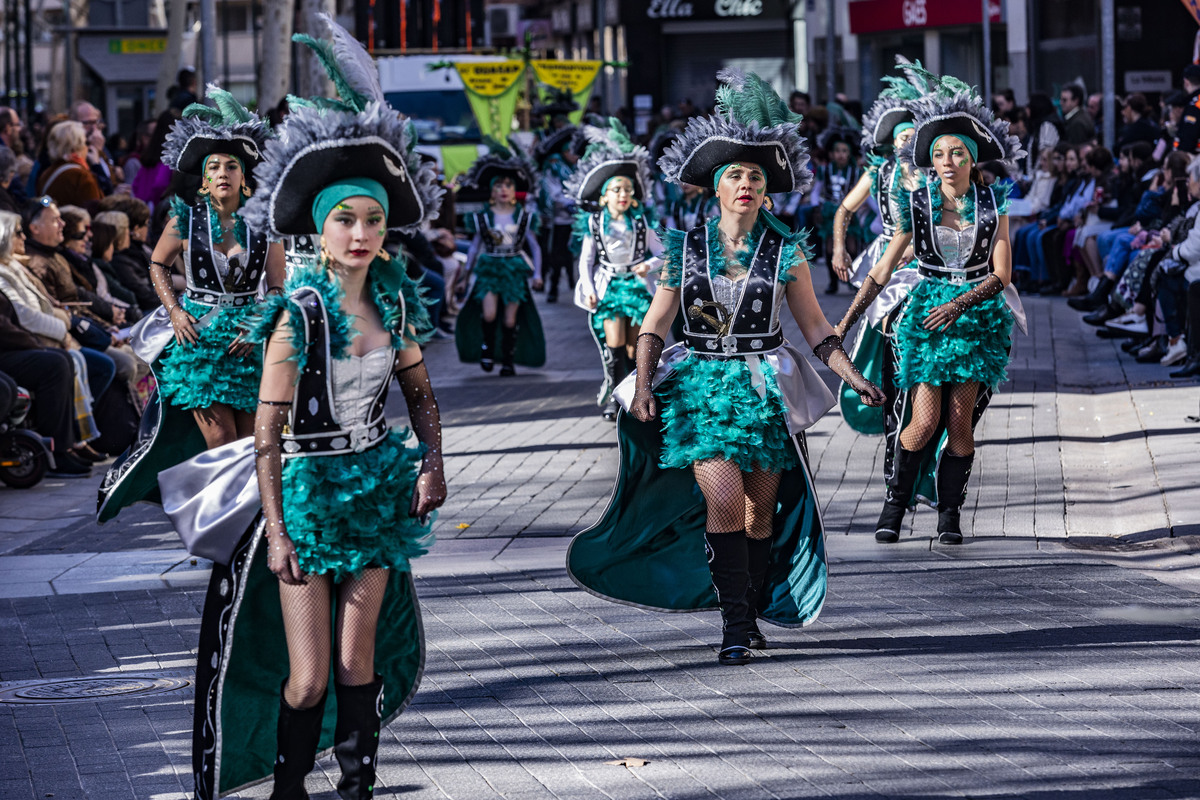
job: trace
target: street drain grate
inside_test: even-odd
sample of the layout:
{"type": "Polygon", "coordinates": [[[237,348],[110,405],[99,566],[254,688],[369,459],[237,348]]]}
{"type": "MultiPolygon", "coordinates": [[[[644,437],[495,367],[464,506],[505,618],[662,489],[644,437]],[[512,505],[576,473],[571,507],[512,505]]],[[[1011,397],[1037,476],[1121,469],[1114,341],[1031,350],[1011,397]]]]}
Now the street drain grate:
{"type": "Polygon", "coordinates": [[[187,688],[192,684],[192,679],[172,674],[150,673],[101,675],[79,678],[0,682],[0,704],[58,704],[100,701],[163,694],[187,688]]]}

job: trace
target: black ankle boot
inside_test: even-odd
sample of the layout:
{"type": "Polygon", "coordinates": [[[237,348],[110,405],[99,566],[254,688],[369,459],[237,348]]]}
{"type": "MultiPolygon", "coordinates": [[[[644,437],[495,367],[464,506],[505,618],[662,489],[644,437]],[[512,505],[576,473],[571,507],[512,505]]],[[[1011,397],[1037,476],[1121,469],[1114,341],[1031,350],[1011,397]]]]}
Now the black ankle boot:
{"type": "Polygon", "coordinates": [[[905,514],[908,508],[920,465],[920,453],[907,450],[898,444],[894,455],[893,472],[885,492],[885,503],[877,524],[875,536],[876,541],[882,543],[894,543],[899,540],[905,514]]]}
{"type": "Polygon", "coordinates": [[[609,359],[605,365],[610,385],[610,393],[602,411],[602,417],[608,421],[615,421],[618,411],[618,405],[613,395],[617,386],[624,378],[626,374],[625,365],[625,347],[608,347],[609,359]]]}
{"type": "Polygon", "coordinates": [[[516,374],[514,364],[514,358],[516,345],[517,329],[514,325],[513,327],[503,326],[501,333],[501,365],[500,376],[512,376],[516,374]]]}
{"type": "Polygon", "coordinates": [[[286,679],[281,687],[280,706],[277,727],[277,754],[274,767],[274,786],[269,800],[308,800],[309,796],[304,787],[305,778],[313,768],[320,735],[325,703],[325,694],[313,707],[306,709],[296,709],[288,705],[283,695],[286,679]]]}
{"type": "Polygon", "coordinates": [[[747,538],[750,614],[749,648],[754,649],[767,649],[767,640],[758,627],[757,617],[765,608],[767,601],[765,584],[773,541],[770,537],[763,539],[747,538]]]}
{"type": "Polygon", "coordinates": [[[380,706],[383,688],[382,678],[377,676],[373,683],[357,686],[335,685],[337,704],[337,716],[334,751],[342,773],[337,789],[342,800],[370,800],[373,794],[376,770],[376,759],[381,725],[380,706]]]}
{"type": "Polygon", "coordinates": [[[938,467],[936,482],[938,498],[938,526],[939,542],[943,544],[961,544],[963,540],[960,524],[960,510],[965,501],[966,488],[973,462],[973,455],[957,456],[943,452],[938,467]]]}
{"type": "Polygon", "coordinates": [[[708,559],[713,586],[716,592],[722,617],[723,638],[717,661],[723,665],[744,665],[751,659],[750,646],[750,634],[753,618],[749,595],[749,569],[746,531],[729,532],[706,532],[705,536],[708,559]]]}
{"type": "Polygon", "coordinates": [[[1108,296],[1115,284],[1111,279],[1102,275],[1093,291],[1082,297],[1069,298],[1068,304],[1071,308],[1081,311],[1095,311],[1106,305],[1108,296]]]}
{"type": "Polygon", "coordinates": [[[480,367],[486,372],[492,372],[494,365],[494,355],[497,323],[496,320],[481,320],[481,327],[482,333],[480,367]]]}

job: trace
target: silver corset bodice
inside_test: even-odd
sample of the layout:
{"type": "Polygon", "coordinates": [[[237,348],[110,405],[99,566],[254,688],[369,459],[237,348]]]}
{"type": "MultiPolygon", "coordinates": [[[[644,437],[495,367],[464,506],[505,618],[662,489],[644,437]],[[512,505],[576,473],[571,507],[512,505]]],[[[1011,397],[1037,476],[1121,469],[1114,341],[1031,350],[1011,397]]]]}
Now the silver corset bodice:
{"type": "Polygon", "coordinates": [[[728,316],[733,314],[744,291],[746,284],[746,279],[732,280],[723,275],[713,276],[712,282],[714,299],[724,307],[728,316]]]}
{"type": "Polygon", "coordinates": [[[360,356],[332,359],[332,381],[334,414],[341,427],[348,429],[374,422],[369,418],[373,404],[383,385],[390,380],[395,353],[390,345],[385,345],[360,356]]]}
{"type": "MultiPolygon", "coordinates": [[[[230,257],[214,249],[212,253],[212,261],[216,269],[226,292],[254,291],[258,286],[242,286],[246,279],[246,269],[250,254],[248,250],[243,249],[230,257]]],[[[192,258],[192,248],[185,249],[184,257],[187,269],[185,274],[191,275],[193,269],[192,258]]],[[[200,274],[198,278],[207,279],[208,275],[200,274]]]]}
{"type": "Polygon", "coordinates": [[[975,233],[975,225],[970,225],[961,231],[938,224],[935,228],[937,239],[937,248],[944,259],[947,266],[952,269],[962,269],[967,262],[974,245],[975,233]]]}
{"type": "Polygon", "coordinates": [[[516,239],[520,230],[514,214],[494,213],[494,226],[491,230],[493,238],[493,246],[503,248],[511,248],[520,247],[522,243],[516,239]]]}
{"type": "Polygon", "coordinates": [[[627,224],[625,220],[608,220],[607,231],[603,233],[604,245],[609,262],[614,265],[628,265],[635,261],[636,231],[634,227],[627,224]]]}

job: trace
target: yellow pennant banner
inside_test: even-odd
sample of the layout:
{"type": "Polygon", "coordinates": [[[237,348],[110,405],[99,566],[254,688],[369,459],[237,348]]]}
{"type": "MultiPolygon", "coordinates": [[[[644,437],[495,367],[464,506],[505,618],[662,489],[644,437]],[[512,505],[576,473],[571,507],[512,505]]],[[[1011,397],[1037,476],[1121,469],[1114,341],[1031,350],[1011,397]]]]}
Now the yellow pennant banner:
{"type": "MultiPolygon", "coordinates": [[[[585,110],[596,79],[603,62],[596,60],[583,61],[531,60],[537,79],[542,86],[569,90],[580,109],[570,115],[571,123],[578,124],[585,110]]],[[[543,100],[545,100],[545,91],[543,90],[543,100]]]]}
{"type": "Polygon", "coordinates": [[[467,62],[454,64],[456,70],[469,92],[486,97],[497,97],[504,94],[516,84],[524,70],[524,65],[519,61],[510,60],[497,62],[467,62]]]}

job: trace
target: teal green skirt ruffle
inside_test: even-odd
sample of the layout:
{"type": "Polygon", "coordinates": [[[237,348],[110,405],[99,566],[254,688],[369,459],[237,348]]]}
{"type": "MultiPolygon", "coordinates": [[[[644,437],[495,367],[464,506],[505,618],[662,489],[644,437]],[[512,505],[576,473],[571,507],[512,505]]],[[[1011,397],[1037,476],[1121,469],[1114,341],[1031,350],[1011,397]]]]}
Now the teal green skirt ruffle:
{"type": "MultiPolygon", "coordinates": [[[[260,350],[256,348],[247,356],[238,357],[229,354],[228,349],[236,337],[249,328],[248,319],[258,307],[251,305],[219,310],[207,326],[198,331],[198,342],[194,344],[170,343],[154,368],[160,395],[164,401],[184,410],[205,409],[217,404],[223,404],[244,412],[255,413],[261,375],[262,358],[260,350]]],[[[199,321],[212,308],[181,297],[179,302],[186,311],[199,321]]]]}
{"type": "Polygon", "coordinates": [[[601,321],[608,319],[626,318],[634,325],[641,325],[652,301],[652,296],[646,287],[644,279],[632,273],[615,274],[608,284],[603,296],[599,301],[594,313],[596,320],[601,321]]]}
{"type": "Polygon", "coordinates": [[[758,468],[771,472],[780,472],[798,465],[798,457],[786,427],[786,410],[770,364],[763,359],[761,366],[765,384],[765,397],[761,397],[752,384],[752,375],[745,361],[739,358],[707,358],[694,354],[681,363],[657,391],[661,404],[663,444],[659,465],[664,468],[688,468],[696,461],[715,458],[735,462],[743,472],[758,468]]]}
{"type": "Polygon", "coordinates": [[[424,554],[433,540],[430,532],[435,513],[424,523],[408,514],[425,447],[406,447],[408,428],[391,431],[379,444],[360,453],[288,458],[283,463],[284,519],[288,533],[295,544],[302,570],[308,574],[330,574],[335,581],[359,575],[368,567],[384,567],[407,572],[410,560],[424,554]]]}
{"type": "Polygon", "coordinates": [[[475,280],[473,296],[481,301],[488,294],[496,294],[504,304],[522,303],[529,295],[528,281],[532,274],[532,270],[525,258],[519,255],[503,257],[485,254],[478,255],[473,269],[475,280]]]}
{"type": "Polygon", "coordinates": [[[977,382],[993,388],[1006,380],[1013,318],[1001,294],[967,310],[945,331],[923,329],[922,322],[934,307],[948,302],[973,288],[972,284],[956,286],[945,280],[926,277],[916,284],[897,326],[896,345],[898,360],[897,385],[905,391],[920,383],[935,385],[970,382],[977,382]]]}

